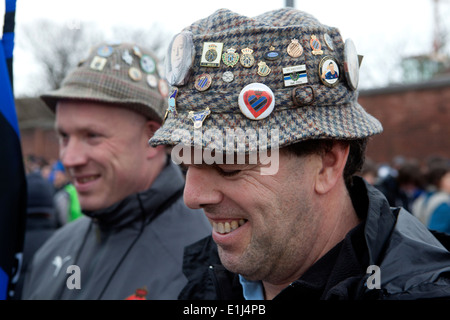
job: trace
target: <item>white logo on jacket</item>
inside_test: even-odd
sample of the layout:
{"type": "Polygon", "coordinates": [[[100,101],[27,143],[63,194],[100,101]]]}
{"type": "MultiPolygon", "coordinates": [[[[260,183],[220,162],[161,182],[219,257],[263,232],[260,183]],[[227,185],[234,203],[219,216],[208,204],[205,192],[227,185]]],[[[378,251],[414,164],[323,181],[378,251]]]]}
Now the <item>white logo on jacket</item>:
{"type": "Polygon", "coordinates": [[[60,271],[64,263],[70,260],[72,258],[69,256],[65,256],[67,257],[63,258],[60,256],[55,256],[52,262],[53,266],[54,264],[56,268],[54,271],[53,276],[56,277],[60,271]]]}

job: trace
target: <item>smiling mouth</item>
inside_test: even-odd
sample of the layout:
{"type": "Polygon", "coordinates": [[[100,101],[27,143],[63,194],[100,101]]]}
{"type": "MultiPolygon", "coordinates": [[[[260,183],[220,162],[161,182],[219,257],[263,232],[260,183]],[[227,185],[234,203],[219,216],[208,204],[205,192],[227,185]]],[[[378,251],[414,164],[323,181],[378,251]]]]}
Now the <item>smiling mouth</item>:
{"type": "Polygon", "coordinates": [[[214,231],[220,234],[226,234],[231,232],[237,229],[241,226],[245,224],[248,220],[242,219],[238,220],[234,220],[223,222],[218,222],[212,221],[212,226],[214,231]]]}
{"type": "Polygon", "coordinates": [[[99,177],[97,175],[93,175],[93,176],[84,177],[78,178],[76,178],[76,181],[81,184],[87,183],[91,181],[95,180],[99,177]]]}

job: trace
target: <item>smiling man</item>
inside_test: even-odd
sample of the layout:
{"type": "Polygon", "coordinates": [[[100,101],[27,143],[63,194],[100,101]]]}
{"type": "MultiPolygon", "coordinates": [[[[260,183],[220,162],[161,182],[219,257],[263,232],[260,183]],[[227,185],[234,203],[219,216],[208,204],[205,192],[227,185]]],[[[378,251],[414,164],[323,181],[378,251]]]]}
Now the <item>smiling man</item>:
{"type": "Polygon", "coordinates": [[[153,148],[148,146],[148,140],[160,126],[166,104],[167,84],[157,72],[157,60],[151,52],[137,45],[125,44],[102,44],[93,48],[88,58],[66,78],[61,88],[41,97],[56,114],[55,126],[59,138],[60,158],[76,189],[84,216],[60,229],[36,254],[31,273],[27,279],[23,299],[176,299],[187,281],[181,270],[183,247],[211,233],[211,227],[206,218],[185,206],[182,198],[184,178],[180,169],[170,161],[167,151],[163,146],[153,148]]]}
{"type": "Polygon", "coordinates": [[[163,125],[148,142],[153,146],[172,145],[173,158],[187,168],[184,202],[192,209],[203,209],[213,228],[212,237],[205,238],[185,250],[184,269],[189,282],[180,295],[180,299],[295,299],[303,302],[308,299],[408,299],[450,297],[450,253],[420,222],[402,208],[391,208],[382,194],[355,174],[362,167],[368,138],[382,132],[382,125],[357,103],[359,74],[348,70],[359,70],[359,60],[351,40],[344,41],[336,28],[323,25],[309,14],[293,9],[274,10],[253,18],[243,16],[225,9],[221,9],[183,29],[183,34],[189,34],[196,54],[184,83],[172,83],[174,102],[163,125]],[[240,55],[241,62],[231,65],[225,56],[220,64],[207,65],[208,53],[220,54],[219,48],[240,55]],[[322,65],[332,60],[339,75],[331,81],[322,78],[322,65]],[[293,72],[302,72],[302,77],[292,77],[293,72]]]}

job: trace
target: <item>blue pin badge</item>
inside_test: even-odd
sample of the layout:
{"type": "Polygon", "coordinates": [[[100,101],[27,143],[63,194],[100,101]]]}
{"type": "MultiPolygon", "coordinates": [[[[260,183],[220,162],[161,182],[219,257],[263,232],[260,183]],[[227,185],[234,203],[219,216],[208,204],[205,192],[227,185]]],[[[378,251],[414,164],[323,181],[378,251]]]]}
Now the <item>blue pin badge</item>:
{"type": "Polygon", "coordinates": [[[211,85],[212,81],[212,77],[208,74],[206,73],[204,73],[196,77],[195,81],[194,86],[198,91],[204,91],[208,89],[211,85]]]}
{"type": "Polygon", "coordinates": [[[203,122],[210,113],[210,110],[208,106],[205,110],[201,111],[193,112],[195,111],[190,111],[188,117],[193,121],[195,130],[196,129],[198,129],[202,127],[203,122]]]}
{"type": "Polygon", "coordinates": [[[168,111],[174,113],[174,115],[177,115],[176,106],[176,98],[178,91],[178,89],[175,89],[170,96],[168,100],[168,111]]]}
{"type": "Polygon", "coordinates": [[[168,99],[168,107],[164,116],[164,121],[165,121],[170,111],[174,116],[177,116],[176,103],[176,98],[178,91],[178,89],[175,89],[171,94],[168,99]]]}

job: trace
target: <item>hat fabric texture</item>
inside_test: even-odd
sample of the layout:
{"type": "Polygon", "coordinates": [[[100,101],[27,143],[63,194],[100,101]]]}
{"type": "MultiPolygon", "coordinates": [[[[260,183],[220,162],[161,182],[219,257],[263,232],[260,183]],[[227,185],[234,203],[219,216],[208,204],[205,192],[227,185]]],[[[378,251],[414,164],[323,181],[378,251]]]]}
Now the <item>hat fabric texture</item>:
{"type": "MultiPolygon", "coordinates": [[[[309,14],[292,8],[285,8],[264,13],[253,18],[240,15],[226,9],[222,9],[182,30],[183,34],[191,33],[195,52],[188,81],[182,81],[182,85],[174,86],[171,91],[177,89],[173,110],[169,108],[164,124],[148,142],[154,146],[162,144],[175,145],[182,141],[186,145],[185,137],[173,133],[177,128],[190,131],[190,145],[194,145],[195,130],[205,133],[210,128],[223,133],[224,139],[222,144],[225,149],[225,130],[252,129],[258,134],[260,129],[266,129],[269,134],[271,129],[279,129],[279,147],[308,139],[354,139],[366,137],[382,132],[382,127],[379,121],[367,113],[357,102],[358,92],[354,89],[355,83],[348,83],[345,74],[345,46],[338,29],[320,24],[318,20],[309,14]],[[239,96],[243,87],[253,83],[264,84],[272,90],[275,103],[274,110],[266,118],[253,120],[243,114],[239,106],[239,96]],[[253,67],[245,67],[239,62],[232,66],[226,65],[221,58],[219,67],[201,66],[204,42],[223,43],[222,54],[232,47],[242,57],[245,48],[250,48],[255,61],[253,67]],[[327,56],[333,58],[339,69],[339,79],[334,85],[325,85],[319,72],[321,61],[327,56]],[[306,69],[306,83],[286,86],[285,81],[286,74],[282,68],[299,67],[306,69]],[[196,90],[197,77],[205,73],[210,75],[211,79],[210,87],[203,91],[196,90]],[[197,112],[205,111],[207,107],[210,111],[199,128],[194,128],[194,122],[190,111],[197,112]],[[292,58],[287,49],[293,41],[297,39],[303,50],[301,55],[292,58]],[[271,70],[269,75],[260,76],[258,62],[264,62],[271,70]],[[312,42],[313,37],[320,42],[322,54],[315,53],[312,42]],[[230,82],[223,80],[223,74],[230,70],[234,76],[234,80],[230,82]],[[278,51],[279,58],[274,60],[266,58],[269,51],[278,51]]],[[[217,146],[203,139],[202,148],[216,148],[217,146]]],[[[256,146],[259,150],[271,148],[269,137],[268,144],[256,146]]],[[[253,147],[246,143],[245,152],[252,151],[253,147]]],[[[236,146],[234,152],[241,152],[236,146]]],[[[294,74],[291,79],[297,79],[294,74]]]]}
{"type": "Polygon", "coordinates": [[[91,48],[88,58],[79,63],[78,67],[67,75],[59,89],[42,95],[41,98],[50,108],[54,113],[58,100],[64,99],[91,101],[116,104],[137,112],[152,120],[162,121],[167,104],[168,84],[162,77],[158,59],[152,52],[140,46],[129,43],[121,43],[113,44],[103,43],[91,48]]]}

